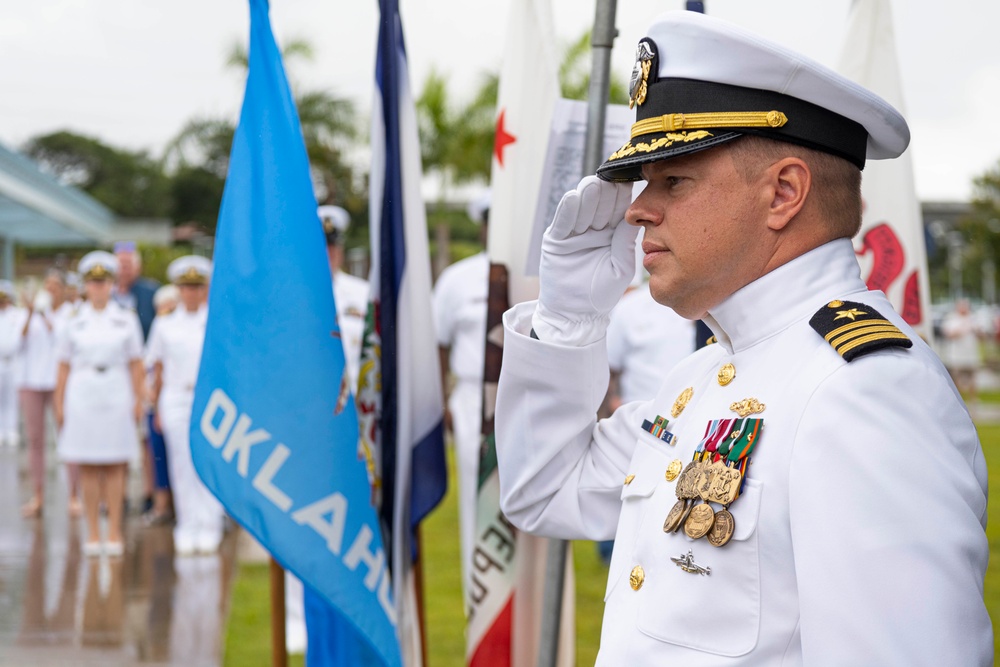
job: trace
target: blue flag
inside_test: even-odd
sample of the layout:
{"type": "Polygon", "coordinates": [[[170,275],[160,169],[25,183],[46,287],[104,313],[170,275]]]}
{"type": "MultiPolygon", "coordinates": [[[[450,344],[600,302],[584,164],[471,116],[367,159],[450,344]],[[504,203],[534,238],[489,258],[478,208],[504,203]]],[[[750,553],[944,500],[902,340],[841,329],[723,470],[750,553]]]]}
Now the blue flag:
{"type": "Polygon", "coordinates": [[[251,18],[248,79],[218,222],[207,328],[192,416],[191,447],[196,470],[233,518],[257,538],[277,560],[330,603],[355,628],[388,667],[401,665],[392,582],[364,464],[358,457],[358,422],[346,375],[322,230],[318,218],[300,124],[270,25],[266,0],[250,0],[251,18]]]}
{"type": "Polygon", "coordinates": [[[369,194],[372,265],[370,280],[373,296],[363,349],[357,403],[362,417],[361,442],[377,499],[391,564],[402,649],[406,664],[418,664],[421,643],[413,562],[417,551],[414,539],[416,525],[436,506],[445,493],[447,480],[444,452],[443,405],[436,337],[431,316],[431,277],[424,204],[420,194],[421,160],[414,103],[409,81],[401,20],[397,0],[381,0],[371,143],[372,159],[369,194]]]}

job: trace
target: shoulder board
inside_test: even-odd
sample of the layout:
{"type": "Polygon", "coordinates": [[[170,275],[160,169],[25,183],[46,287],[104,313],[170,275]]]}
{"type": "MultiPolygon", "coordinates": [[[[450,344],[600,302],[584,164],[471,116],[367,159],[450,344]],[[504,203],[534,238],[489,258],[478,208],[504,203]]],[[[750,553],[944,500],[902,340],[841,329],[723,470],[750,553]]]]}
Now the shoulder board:
{"type": "Polygon", "coordinates": [[[897,327],[868,305],[854,302],[834,300],[816,312],[810,320],[810,324],[848,363],[856,358],[887,347],[911,348],[913,342],[897,327]]]}

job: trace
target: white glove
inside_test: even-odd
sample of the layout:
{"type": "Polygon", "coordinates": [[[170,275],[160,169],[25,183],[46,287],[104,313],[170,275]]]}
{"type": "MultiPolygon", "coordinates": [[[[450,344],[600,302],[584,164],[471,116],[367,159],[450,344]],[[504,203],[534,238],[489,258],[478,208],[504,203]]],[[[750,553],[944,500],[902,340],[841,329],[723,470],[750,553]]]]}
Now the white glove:
{"type": "Polygon", "coordinates": [[[540,266],[540,292],[532,323],[535,334],[542,341],[572,346],[586,346],[603,338],[609,321],[609,313],[621,298],[634,275],[635,267],[634,245],[639,228],[624,222],[624,215],[631,202],[632,183],[620,184],[603,181],[594,176],[588,176],[581,181],[576,190],[566,193],[559,204],[552,223],[544,234],[540,266]]]}

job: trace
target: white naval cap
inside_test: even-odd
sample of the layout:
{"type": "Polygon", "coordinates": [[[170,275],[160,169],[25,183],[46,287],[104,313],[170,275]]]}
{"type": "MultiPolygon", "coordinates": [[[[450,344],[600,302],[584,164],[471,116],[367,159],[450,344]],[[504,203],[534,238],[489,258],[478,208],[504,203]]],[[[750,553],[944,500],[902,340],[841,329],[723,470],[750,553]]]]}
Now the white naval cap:
{"type": "Polygon", "coordinates": [[[6,300],[12,303],[16,301],[16,295],[13,283],[11,281],[4,279],[0,279],[0,301],[6,300]]]}
{"type": "Polygon", "coordinates": [[[154,294],[153,299],[154,308],[158,309],[163,306],[166,302],[178,302],[180,297],[179,288],[172,283],[168,283],[158,288],[154,294]]]}
{"type": "Polygon", "coordinates": [[[483,224],[488,222],[488,217],[491,206],[491,190],[487,190],[472,199],[467,206],[467,214],[470,219],[477,224],[483,224]]]}
{"type": "Polygon", "coordinates": [[[81,258],[78,265],[78,273],[82,275],[85,280],[101,280],[110,279],[118,274],[119,268],[119,263],[115,255],[105,251],[97,250],[88,253],[81,258]]]}
{"type": "Polygon", "coordinates": [[[177,285],[204,285],[208,283],[212,272],[212,262],[205,257],[194,255],[187,255],[175,259],[168,265],[167,274],[170,281],[177,285]]]}
{"type": "Polygon", "coordinates": [[[872,92],[816,62],[731,23],[696,12],[674,11],[659,15],[639,44],[630,86],[630,105],[637,108],[630,141],[598,168],[597,175],[611,181],[639,181],[641,164],[703,150],[749,134],[793,143],[842,157],[863,169],[866,159],[897,158],[907,147],[910,137],[906,121],[898,111],[872,92]]]}
{"type": "Polygon", "coordinates": [[[327,245],[335,245],[339,243],[350,224],[350,215],[347,210],[341,207],[333,205],[322,205],[317,208],[317,214],[321,221],[326,239],[327,245]]]}

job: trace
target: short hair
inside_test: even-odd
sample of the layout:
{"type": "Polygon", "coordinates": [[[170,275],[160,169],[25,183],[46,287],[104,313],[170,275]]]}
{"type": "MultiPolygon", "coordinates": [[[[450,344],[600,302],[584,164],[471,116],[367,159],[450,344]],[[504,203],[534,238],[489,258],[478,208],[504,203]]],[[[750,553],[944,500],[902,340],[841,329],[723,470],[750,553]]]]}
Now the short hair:
{"type": "Polygon", "coordinates": [[[861,170],[847,160],[828,153],[786,142],[752,135],[745,136],[727,144],[738,170],[746,182],[752,181],[762,169],[785,157],[796,157],[805,161],[809,166],[812,176],[812,195],[822,217],[827,223],[835,238],[853,238],[860,230],[862,219],[861,170]]]}

